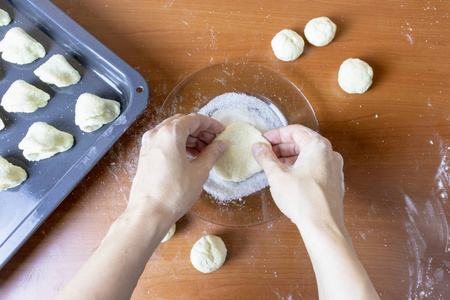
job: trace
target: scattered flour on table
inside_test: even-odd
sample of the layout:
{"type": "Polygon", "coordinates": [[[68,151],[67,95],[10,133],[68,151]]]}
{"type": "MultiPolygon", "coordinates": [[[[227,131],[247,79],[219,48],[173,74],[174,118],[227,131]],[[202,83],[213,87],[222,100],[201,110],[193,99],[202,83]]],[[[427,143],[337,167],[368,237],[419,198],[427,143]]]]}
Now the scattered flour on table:
{"type": "MultiPolygon", "coordinates": [[[[287,121],[278,109],[274,106],[255,97],[240,93],[233,92],[220,95],[213,99],[206,105],[197,112],[213,118],[221,122],[226,126],[235,122],[245,122],[251,124],[263,133],[270,130],[287,125],[287,121]]],[[[264,172],[260,172],[245,180],[240,182],[225,181],[221,179],[211,170],[209,177],[204,186],[205,191],[220,201],[227,201],[244,197],[260,190],[264,188],[268,185],[267,178],[264,172]]]]}
{"type": "MultiPolygon", "coordinates": [[[[450,251],[450,230],[446,215],[446,209],[448,201],[448,191],[450,179],[449,171],[450,163],[449,149],[448,142],[438,138],[441,157],[441,161],[437,169],[435,180],[436,186],[432,189],[428,199],[424,200],[414,201],[413,197],[403,192],[405,200],[406,219],[404,225],[408,236],[406,257],[408,261],[409,281],[409,286],[408,299],[421,299],[425,298],[442,299],[441,291],[434,287],[444,280],[446,270],[448,270],[450,263],[448,259],[438,259],[433,251],[434,249],[447,253],[450,251]],[[435,233],[431,236],[425,232],[429,226],[433,226],[435,233]],[[425,201],[425,205],[421,204],[425,201]]],[[[414,196],[414,198],[419,198],[419,196],[414,196]]]]}

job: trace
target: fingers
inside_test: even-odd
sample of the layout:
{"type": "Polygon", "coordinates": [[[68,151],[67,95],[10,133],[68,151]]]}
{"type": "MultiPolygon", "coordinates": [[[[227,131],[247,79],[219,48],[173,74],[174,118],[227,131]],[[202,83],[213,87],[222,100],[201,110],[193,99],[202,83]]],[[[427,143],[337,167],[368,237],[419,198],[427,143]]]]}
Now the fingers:
{"type": "Polygon", "coordinates": [[[319,135],[318,133],[304,126],[296,124],[298,125],[291,125],[284,127],[279,128],[269,131],[264,134],[264,137],[271,142],[272,145],[288,143],[294,143],[301,147],[300,148],[306,147],[311,140],[319,135]]]}
{"type": "Polygon", "coordinates": [[[254,157],[257,162],[266,173],[268,177],[274,172],[284,168],[284,166],[278,159],[274,152],[266,145],[262,143],[255,143],[252,147],[252,153],[254,157]]]}
{"type": "Polygon", "coordinates": [[[199,114],[194,113],[174,120],[169,122],[175,126],[176,126],[176,130],[185,138],[191,135],[198,136],[202,131],[207,132],[214,135],[220,133],[224,128],[223,124],[216,120],[206,116],[199,114]]]}
{"type": "Polygon", "coordinates": [[[217,161],[224,153],[227,147],[225,143],[221,141],[217,141],[212,143],[207,146],[199,153],[195,153],[195,151],[189,151],[190,154],[197,154],[197,158],[192,162],[198,168],[202,174],[206,174],[207,175],[217,161]]]}
{"type": "Polygon", "coordinates": [[[299,152],[300,154],[300,149],[298,145],[294,143],[287,143],[285,144],[277,144],[272,147],[273,152],[275,153],[277,157],[283,157],[298,156],[299,152]]]}

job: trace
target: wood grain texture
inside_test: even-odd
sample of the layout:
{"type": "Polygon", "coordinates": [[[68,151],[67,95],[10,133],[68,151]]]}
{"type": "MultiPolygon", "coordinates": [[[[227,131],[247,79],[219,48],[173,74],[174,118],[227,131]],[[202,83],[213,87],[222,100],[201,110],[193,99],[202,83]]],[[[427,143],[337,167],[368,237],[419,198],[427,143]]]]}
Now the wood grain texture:
{"type": "MultiPolygon", "coordinates": [[[[450,82],[450,29],[448,1],[297,1],[135,0],[53,0],[57,5],[148,79],[151,90],[151,103],[143,114],[0,272],[0,294],[2,299],[50,299],[57,293],[96,249],[111,224],[125,209],[131,184],[136,168],[141,135],[166,117],[159,111],[164,99],[175,85],[191,73],[212,64],[228,61],[244,61],[262,64],[284,75],[302,90],[316,112],[322,133],[344,157],[346,190],[345,203],[346,223],[359,256],[381,297],[385,299],[450,299],[449,221],[450,116],[449,102],[450,82]],[[271,38],[281,29],[290,28],[303,35],[303,28],[311,18],[328,15],[337,25],[337,36],[331,44],[318,48],[306,43],[305,52],[297,61],[287,63],[277,60],[270,47],[271,38]],[[364,95],[348,95],[337,84],[337,74],[340,64],[349,57],[357,57],[371,64],[375,73],[372,87],[364,95]]],[[[210,224],[189,213],[177,223],[178,229],[173,238],[159,247],[150,260],[132,298],[138,299],[317,299],[315,278],[309,258],[297,230],[287,218],[281,217],[269,223],[244,229],[234,229],[210,224]],[[210,274],[201,274],[190,265],[189,254],[193,243],[204,234],[218,234],[228,247],[228,256],[223,268],[210,274]]]]}

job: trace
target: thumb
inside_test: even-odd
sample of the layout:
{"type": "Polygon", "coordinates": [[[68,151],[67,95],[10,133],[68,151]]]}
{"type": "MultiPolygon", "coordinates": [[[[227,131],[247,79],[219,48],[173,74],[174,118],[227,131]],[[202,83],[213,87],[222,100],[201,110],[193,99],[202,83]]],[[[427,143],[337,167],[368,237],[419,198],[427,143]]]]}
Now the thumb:
{"type": "Polygon", "coordinates": [[[252,153],[255,159],[260,166],[266,173],[268,175],[280,169],[284,166],[278,159],[273,151],[266,144],[260,143],[255,143],[252,147],[252,153]]]}
{"type": "Polygon", "coordinates": [[[219,158],[221,158],[228,146],[222,141],[215,141],[203,149],[193,163],[194,164],[203,171],[207,173],[210,171],[219,158]]]}

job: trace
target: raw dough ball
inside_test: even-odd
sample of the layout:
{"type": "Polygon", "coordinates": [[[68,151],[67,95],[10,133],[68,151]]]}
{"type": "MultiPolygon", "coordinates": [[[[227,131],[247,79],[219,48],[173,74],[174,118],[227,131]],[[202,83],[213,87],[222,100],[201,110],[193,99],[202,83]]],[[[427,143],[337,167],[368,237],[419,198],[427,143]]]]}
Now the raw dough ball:
{"type": "Polygon", "coordinates": [[[220,237],[212,235],[204,236],[197,241],[192,248],[190,256],[191,262],[195,268],[201,272],[206,273],[212,272],[216,270],[222,266],[226,258],[227,250],[224,243],[220,237]]]}
{"type": "Polygon", "coordinates": [[[330,43],[333,39],[335,35],[336,31],[336,25],[327,17],[321,17],[310,20],[305,27],[304,32],[305,36],[309,43],[315,46],[324,46],[330,43]]]}
{"type": "Polygon", "coordinates": [[[59,87],[66,87],[77,83],[81,78],[79,72],[72,67],[63,56],[64,55],[56,54],[34,71],[34,74],[40,78],[44,82],[49,84],[53,84],[59,87]]]}
{"type": "Polygon", "coordinates": [[[0,117],[0,131],[5,128],[5,126],[3,121],[0,117]]]}
{"type": "Polygon", "coordinates": [[[8,13],[2,9],[0,9],[0,26],[4,26],[9,24],[11,21],[11,19],[8,13]]]}
{"type": "Polygon", "coordinates": [[[6,92],[2,98],[1,104],[7,112],[19,112],[30,113],[36,111],[38,108],[46,106],[50,97],[50,95],[43,91],[33,86],[22,80],[16,80],[10,87],[6,92]]]}
{"type": "Polygon", "coordinates": [[[356,93],[361,94],[365,92],[372,84],[373,72],[372,68],[365,62],[359,59],[355,58],[351,58],[344,61],[340,67],[338,75],[338,82],[340,86],[345,92],[350,93],[356,93]]]}
{"type": "Polygon", "coordinates": [[[23,156],[30,161],[39,161],[50,157],[60,152],[66,151],[72,147],[74,142],[74,138],[71,134],[61,131],[43,122],[37,122],[32,124],[23,140],[19,144],[19,149],[23,150],[23,156]]]}
{"type": "Polygon", "coordinates": [[[19,65],[31,63],[37,59],[45,56],[46,52],[43,46],[26,33],[22,28],[18,27],[14,27],[7,32],[4,38],[0,43],[0,52],[3,52],[2,57],[5,61],[13,63],[20,64],[19,65]]]}
{"type": "Polygon", "coordinates": [[[295,32],[288,29],[284,29],[275,35],[271,42],[272,48],[276,57],[281,60],[286,61],[292,61],[298,58],[302,53],[304,49],[304,41],[302,37],[295,32]]]}
{"type": "Polygon", "coordinates": [[[246,179],[261,171],[263,171],[252,155],[252,147],[254,143],[259,142],[267,144],[271,147],[270,143],[263,137],[260,131],[248,123],[242,122],[236,122],[227,126],[224,131],[217,136],[215,140],[220,140],[226,143],[229,146],[224,154],[216,163],[213,168],[213,170],[222,180],[229,181],[238,182],[246,179]]]}
{"type": "Polygon", "coordinates": [[[161,242],[165,242],[169,240],[174,234],[176,229],[176,224],[174,223],[165,236],[161,242]]]}
{"type": "Polygon", "coordinates": [[[112,121],[119,115],[120,111],[120,103],[116,101],[101,98],[95,95],[87,93],[83,93],[85,94],[80,95],[77,101],[75,109],[75,122],[82,130],[86,132],[90,132],[94,131],[98,129],[104,125],[112,121]]]}
{"type": "Polygon", "coordinates": [[[7,160],[0,156],[0,191],[15,187],[19,185],[27,179],[27,173],[21,167],[15,166],[7,161],[7,160]]]}

